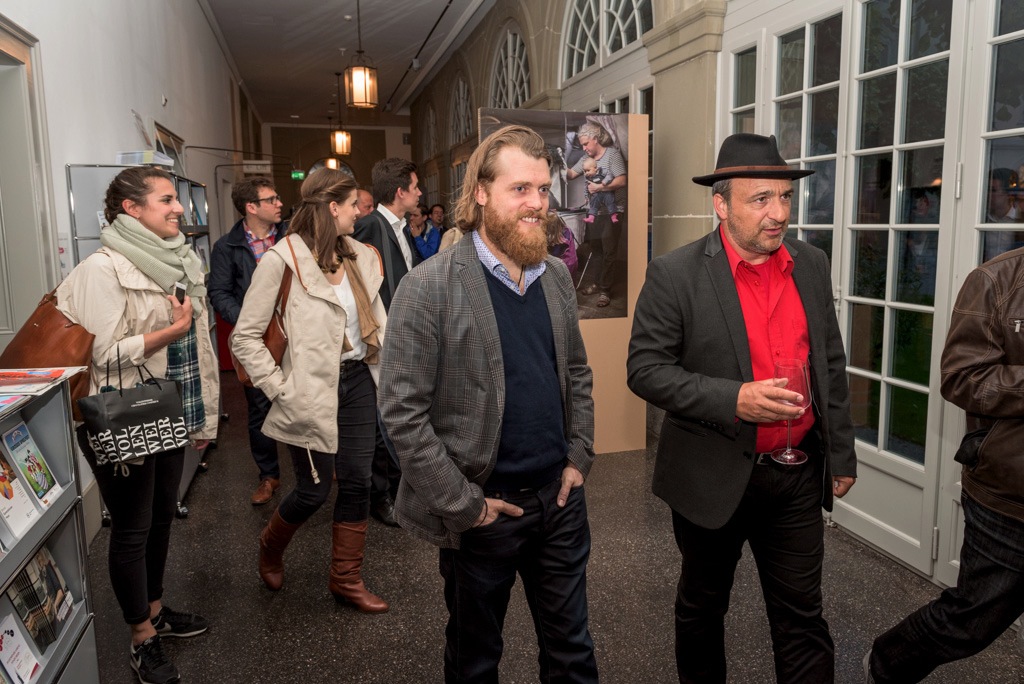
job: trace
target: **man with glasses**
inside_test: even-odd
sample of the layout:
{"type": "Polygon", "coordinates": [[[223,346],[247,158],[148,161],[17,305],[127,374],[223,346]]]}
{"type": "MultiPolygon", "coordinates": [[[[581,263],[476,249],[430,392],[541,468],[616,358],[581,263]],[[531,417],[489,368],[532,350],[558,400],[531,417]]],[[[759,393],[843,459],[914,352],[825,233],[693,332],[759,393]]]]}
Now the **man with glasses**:
{"type": "MultiPolygon", "coordinates": [[[[283,203],[270,179],[259,177],[242,180],[232,187],[232,202],[242,217],[229,232],[215,243],[212,251],[210,276],[208,286],[209,298],[216,312],[231,326],[235,325],[254,271],[260,259],[286,231],[286,225],[281,222],[283,203]]],[[[248,408],[248,425],[250,448],[259,472],[260,483],[251,498],[252,505],[266,504],[280,485],[280,473],[276,441],[265,436],[261,430],[271,403],[263,392],[253,387],[244,387],[248,408]]]]}

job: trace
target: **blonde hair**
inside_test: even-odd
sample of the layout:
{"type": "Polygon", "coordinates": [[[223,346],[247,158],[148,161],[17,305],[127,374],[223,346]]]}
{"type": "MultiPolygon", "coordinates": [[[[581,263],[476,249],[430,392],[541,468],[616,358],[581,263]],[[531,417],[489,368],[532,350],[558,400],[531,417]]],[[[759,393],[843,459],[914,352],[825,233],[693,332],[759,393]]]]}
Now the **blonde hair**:
{"type": "Polygon", "coordinates": [[[520,125],[512,125],[501,128],[486,137],[473,153],[468,161],[461,194],[455,204],[454,213],[455,225],[463,232],[475,231],[483,222],[483,207],[478,204],[475,197],[477,188],[483,186],[486,190],[497,177],[497,158],[501,150],[507,147],[519,150],[531,158],[545,160],[550,167],[551,157],[541,136],[528,127],[520,125]]]}

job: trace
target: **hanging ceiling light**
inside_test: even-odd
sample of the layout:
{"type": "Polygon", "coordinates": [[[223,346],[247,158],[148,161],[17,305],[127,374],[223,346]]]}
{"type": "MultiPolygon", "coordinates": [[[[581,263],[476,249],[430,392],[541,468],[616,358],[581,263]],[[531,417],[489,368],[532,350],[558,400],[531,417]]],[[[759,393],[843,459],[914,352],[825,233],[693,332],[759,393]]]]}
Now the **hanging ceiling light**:
{"type": "Polygon", "coordinates": [[[339,160],[333,157],[329,157],[325,159],[324,164],[326,168],[337,170],[339,167],[339,160]]]}
{"type": "Polygon", "coordinates": [[[357,25],[358,47],[353,62],[345,71],[345,85],[346,101],[349,107],[368,108],[376,107],[378,103],[377,86],[377,72],[365,55],[361,45],[361,25],[360,2],[357,0],[357,25]]]}
{"type": "MultiPolygon", "coordinates": [[[[334,154],[341,156],[348,156],[351,152],[351,134],[344,129],[342,118],[339,111],[339,128],[331,132],[331,147],[334,154]]],[[[341,73],[335,71],[338,85],[338,98],[339,110],[341,107],[341,73]]]]}

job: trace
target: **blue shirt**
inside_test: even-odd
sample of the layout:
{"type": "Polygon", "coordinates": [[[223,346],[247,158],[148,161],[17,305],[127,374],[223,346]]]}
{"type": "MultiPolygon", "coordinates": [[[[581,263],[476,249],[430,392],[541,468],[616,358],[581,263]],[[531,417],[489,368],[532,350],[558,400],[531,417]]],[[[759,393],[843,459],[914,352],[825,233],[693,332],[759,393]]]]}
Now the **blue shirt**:
{"type": "MultiPolygon", "coordinates": [[[[520,294],[519,283],[512,279],[508,270],[489,249],[480,236],[478,231],[473,230],[471,235],[479,258],[487,272],[493,274],[498,280],[518,294],[520,294]]],[[[529,288],[546,270],[546,262],[542,261],[538,264],[524,268],[523,278],[524,286],[522,292],[525,293],[529,288]]]]}

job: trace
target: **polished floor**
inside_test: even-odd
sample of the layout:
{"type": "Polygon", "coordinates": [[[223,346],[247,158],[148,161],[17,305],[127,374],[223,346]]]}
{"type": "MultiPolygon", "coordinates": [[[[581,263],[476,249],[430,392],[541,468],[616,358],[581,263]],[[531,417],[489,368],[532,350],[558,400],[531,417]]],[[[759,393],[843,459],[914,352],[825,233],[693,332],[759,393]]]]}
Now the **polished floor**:
{"type": "MultiPolygon", "coordinates": [[[[264,589],[256,574],[256,539],[278,499],[259,509],[248,504],[256,473],[246,448],[244,398],[234,377],[223,373],[224,406],[231,418],[223,424],[219,448],[211,455],[209,472],[197,475],[186,501],[191,514],[175,522],[164,599],[172,608],[200,612],[213,623],[208,633],[190,640],[164,640],[186,683],[416,684],[442,682],[441,664],[445,615],[435,549],[402,531],[370,522],[365,570],[367,585],[392,603],[389,613],[371,617],[335,604],[327,589],[331,516],[326,507],[299,531],[286,556],[286,587],[276,594],[264,589]]],[[[599,456],[586,487],[594,543],[589,569],[590,619],[602,681],[608,684],[662,684],[676,681],[673,654],[672,604],[679,565],[667,507],[650,494],[652,454],[641,451],[599,456]]],[[[826,530],[825,609],[837,646],[837,682],[862,683],[861,659],[874,636],[935,595],[938,588],[835,528],[826,530]]],[[[746,553],[738,572],[726,625],[730,682],[760,684],[774,681],[767,624],[753,564],[746,553]]],[[[137,681],[128,661],[129,632],[121,620],[106,571],[107,529],[102,530],[91,544],[90,576],[94,600],[102,683],[127,684],[137,681]]],[[[1024,682],[1023,642],[1011,631],[980,655],[936,670],[927,682],[1005,684],[1024,682]]],[[[536,682],[536,648],[532,625],[521,591],[514,591],[505,629],[505,654],[501,666],[501,682],[508,684],[536,682]]],[[[285,487],[291,482],[289,468],[285,468],[285,487]]]]}

